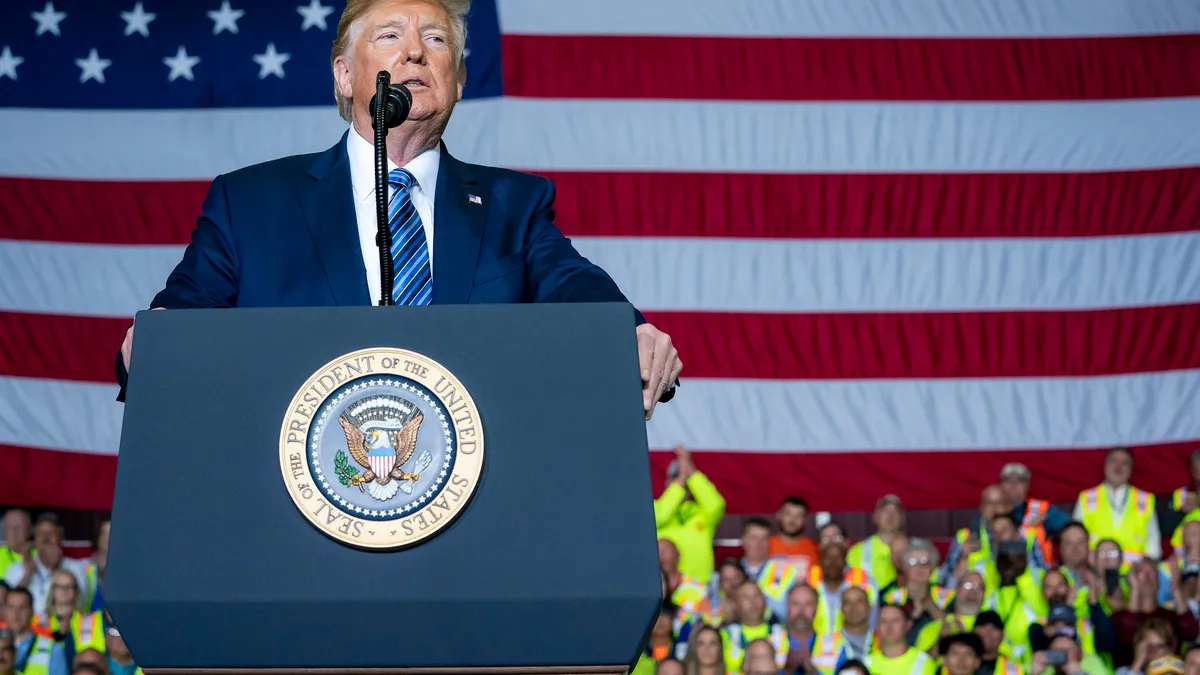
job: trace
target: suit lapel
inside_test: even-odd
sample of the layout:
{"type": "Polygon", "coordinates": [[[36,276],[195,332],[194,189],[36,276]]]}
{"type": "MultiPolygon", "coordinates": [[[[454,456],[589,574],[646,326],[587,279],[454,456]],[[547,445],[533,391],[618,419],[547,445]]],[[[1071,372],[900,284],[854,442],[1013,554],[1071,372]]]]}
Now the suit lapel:
{"type": "Polygon", "coordinates": [[[358,234],[357,219],[354,201],[345,134],[339,143],[319,156],[307,174],[314,182],[303,186],[301,199],[308,226],[329,283],[336,305],[373,305],[369,295],[358,234]]]}
{"type": "Polygon", "coordinates": [[[433,280],[434,304],[463,304],[468,301],[486,222],[488,196],[486,187],[479,184],[467,165],[451,157],[443,143],[435,199],[434,222],[434,249],[433,280]]]}

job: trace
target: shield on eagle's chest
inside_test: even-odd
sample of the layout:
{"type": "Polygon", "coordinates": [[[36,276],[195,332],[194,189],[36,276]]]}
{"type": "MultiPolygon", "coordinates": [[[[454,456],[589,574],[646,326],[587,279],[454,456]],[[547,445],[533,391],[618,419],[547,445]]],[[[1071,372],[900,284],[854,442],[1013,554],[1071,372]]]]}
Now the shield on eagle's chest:
{"type": "Polygon", "coordinates": [[[384,447],[374,447],[369,450],[369,461],[371,470],[377,475],[377,481],[382,483],[393,469],[396,459],[394,449],[386,446],[384,447]]]}

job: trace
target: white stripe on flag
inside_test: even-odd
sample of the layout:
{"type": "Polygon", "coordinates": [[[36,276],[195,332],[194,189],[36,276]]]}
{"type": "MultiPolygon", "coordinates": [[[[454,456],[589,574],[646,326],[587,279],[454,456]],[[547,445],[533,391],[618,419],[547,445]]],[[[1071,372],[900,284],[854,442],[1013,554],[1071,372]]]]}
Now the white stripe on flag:
{"type": "MultiPolygon", "coordinates": [[[[716,102],[636,100],[493,99],[464,102],[455,112],[445,137],[450,151],[467,162],[529,170],[650,170],[690,172],[807,173],[865,172],[1023,172],[1129,170],[1200,165],[1200,134],[1192,133],[1192,120],[1200,119],[1200,97],[1150,100],[1016,103],[908,103],[716,102]]],[[[54,111],[0,108],[0,176],[117,180],[205,180],[240,167],[288,155],[321,151],[334,144],[347,127],[332,108],[290,108],[286,117],[258,108],[197,111],[54,111]]]]}
{"type": "Polygon", "coordinates": [[[1200,32],[1200,4],[1186,0],[1143,0],[1133,4],[1127,0],[1004,0],[1000,2],[981,2],[966,0],[828,0],[821,2],[802,2],[794,0],[754,0],[748,3],[723,0],[607,0],[598,3],[593,0],[557,1],[551,11],[545,0],[497,0],[501,31],[505,33],[556,35],[690,35],[724,37],[1066,37],[1200,32]]]}
{"type": "MultiPolygon", "coordinates": [[[[918,312],[1104,308],[1200,302],[1200,231],[1174,234],[1046,239],[821,240],[577,237],[572,240],[579,251],[612,275],[634,305],[644,310],[763,312],[918,312]]],[[[98,246],[0,241],[0,310],[58,314],[127,317],[146,308],[182,255],[182,246],[98,246]]]]}
{"type": "MultiPolygon", "coordinates": [[[[1186,414],[1200,398],[1200,370],[1132,375],[1085,378],[1024,378],[901,380],[687,380],[671,404],[659,407],[648,429],[652,448],[669,448],[678,443],[705,450],[788,452],[1024,449],[1086,447],[1200,440],[1200,416],[1186,414]]],[[[16,403],[0,408],[0,443],[112,453],[118,449],[122,406],[114,401],[116,387],[108,385],[0,377],[0,399],[16,403]]]]}

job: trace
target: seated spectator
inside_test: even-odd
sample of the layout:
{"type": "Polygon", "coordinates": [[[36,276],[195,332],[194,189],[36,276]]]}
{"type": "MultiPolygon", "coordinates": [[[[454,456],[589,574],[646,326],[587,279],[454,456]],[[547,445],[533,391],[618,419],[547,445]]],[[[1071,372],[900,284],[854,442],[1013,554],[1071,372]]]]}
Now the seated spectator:
{"type": "Polygon", "coordinates": [[[941,638],[938,643],[938,652],[941,656],[944,675],[975,675],[981,666],[984,651],[982,642],[978,636],[972,633],[956,633],[941,638]]]}
{"type": "Polygon", "coordinates": [[[1185,601],[1177,599],[1175,611],[1157,605],[1158,579],[1156,568],[1147,561],[1133,564],[1129,575],[1130,595],[1126,609],[1114,612],[1112,618],[1118,646],[1114,651],[1114,666],[1130,665],[1136,656],[1128,645],[1134,644],[1136,636],[1150,618],[1160,618],[1170,629],[1176,645],[1194,642],[1200,632],[1200,626],[1185,601]]]}
{"type": "Polygon", "coordinates": [[[1047,650],[1036,652],[1033,656],[1029,675],[1111,675],[1111,671],[1101,658],[1095,654],[1085,655],[1074,635],[1065,633],[1051,636],[1047,650]]]}
{"type": "Polygon", "coordinates": [[[1029,497],[1031,474],[1025,465],[1018,463],[1011,463],[1004,466],[1000,476],[1002,490],[1011,509],[1010,514],[1022,530],[1030,535],[1039,549],[1040,558],[1047,564],[1055,563],[1052,538],[1058,535],[1071,519],[1067,513],[1045,501],[1029,497]]]}
{"type": "Polygon", "coordinates": [[[690,453],[680,445],[676,450],[677,457],[668,468],[666,489],[654,503],[654,509],[658,536],[673,541],[680,553],[679,569],[693,578],[701,580],[709,579],[713,573],[713,535],[725,512],[725,500],[708,478],[695,469],[690,453]]]}
{"type": "Polygon", "coordinates": [[[36,550],[20,562],[9,566],[4,578],[11,588],[27,588],[33,599],[34,613],[45,614],[51,584],[52,573],[61,568],[73,574],[80,589],[86,586],[85,562],[65,557],[62,547],[63,533],[56,516],[51,513],[45,513],[39,516],[34,527],[34,535],[36,550]]]}
{"type": "Polygon", "coordinates": [[[1093,555],[1098,581],[1103,584],[1104,594],[1101,600],[1109,613],[1122,609],[1126,606],[1129,589],[1127,574],[1130,567],[1124,560],[1120,545],[1112,539],[1103,539],[1096,545],[1093,555]]]}
{"type": "MultiPolygon", "coordinates": [[[[1171,560],[1159,564],[1160,589],[1157,598],[1160,605],[1171,606],[1174,601],[1174,578],[1176,574],[1173,567],[1178,568],[1178,575],[1187,579],[1180,579],[1186,582],[1200,574],[1200,519],[1188,521],[1180,527],[1181,535],[1180,543],[1171,560]]],[[[1191,601],[1196,594],[1185,588],[1181,595],[1185,601],[1191,601]]]]}
{"type": "Polygon", "coordinates": [[[789,496],[782,503],[776,515],[779,532],[769,540],[769,557],[781,559],[796,570],[796,579],[806,579],[810,570],[819,563],[819,550],[816,542],[809,538],[803,536],[809,512],[809,507],[806,501],[799,497],[789,496]]]}
{"type": "Polygon", "coordinates": [[[33,597],[27,588],[14,588],[6,596],[5,615],[7,626],[12,631],[17,670],[22,673],[47,673],[53,660],[61,660],[65,665],[65,657],[62,646],[47,632],[34,624],[33,597]]]}
{"type": "Polygon", "coordinates": [[[1127,448],[1113,448],[1107,455],[1104,467],[1104,482],[1100,485],[1080,493],[1074,512],[1074,519],[1082,522],[1089,532],[1094,544],[1103,539],[1112,539],[1118,542],[1127,561],[1133,562],[1146,558],[1157,560],[1162,558],[1161,539],[1156,512],[1154,495],[1131,486],[1129,482],[1132,473],[1133,461],[1132,452],[1127,448]]]}
{"type": "Polygon", "coordinates": [[[823,633],[813,630],[811,621],[815,618],[817,603],[816,591],[807,585],[797,585],[789,596],[789,657],[784,673],[817,673],[824,675],[833,675],[839,665],[847,661],[865,657],[870,650],[871,638],[869,623],[871,604],[866,589],[852,585],[843,592],[841,600],[843,623],[842,629],[823,633]]]}
{"type": "Polygon", "coordinates": [[[763,618],[767,613],[765,600],[761,588],[752,581],[748,581],[737,588],[734,596],[737,621],[722,627],[726,666],[728,670],[736,672],[742,663],[747,645],[756,640],[767,639],[775,649],[776,658],[779,662],[776,668],[784,668],[788,653],[788,639],[786,627],[773,615],[763,618]]]}
{"type": "MultiPolygon", "coordinates": [[[[794,586],[788,593],[787,606],[787,625],[789,644],[789,654],[788,661],[784,669],[786,673],[805,673],[817,668],[831,669],[836,666],[836,659],[832,662],[817,663],[814,659],[821,655],[820,646],[816,644],[818,637],[813,627],[818,605],[818,597],[816,591],[805,582],[794,586]]],[[[820,637],[833,637],[829,635],[820,637]]]]}
{"type": "Polygon", "coordinates": [[[4,546],[0,547],[0,576],[4,575],[13,564],[21,562],[30,553],[31,545],[31,521],[28,512],[20,509],[11,509],[6,512],[3,519],[4,541],[4,546]]]}
{"type": "Polygon", "coordinates": [[[803,577],[798,577],[796,569],[781,559],[770,558],[770,525],[765,519],[755,517],[747,519],[743,524],[741,538],[744,555],[742,565],[748,577],[757,582],[766,598],[768,609],[777,616],[786,616],[786,597],[789,589],[798,581],[802,581],[803,577]]]}
{"type": "Polygon", "coordinates": [[[911,628],[911,620],[904,608],[895,605],[883,604],[879,608],[876,632],[878,648],[867,656],[866,664],[873,675],[933,675],[936,670],[936,661],[923,651],[911,646],[907,637],[911,628]]]}
{"type": "Polygon", "coordinates": [[[700,625],[692,632],[684,661],[685,675],[726,675],[723,638],[721,632],[710,625],[700,625]]]}
{"type": "Polygon", "coordinates": [[[809,583],[818,593],[818,609],[814,624],[815,631],[822,634],[838,629],[842,626],[841,600],[843,592],[848,588],[854,586],[867,586],[866,575],[862,570],[848,567],[846,563],[846,547],[844,530],[838,523],[828,523],[820,529],[820,566],[810,573],[809,583]]]}
{"type": "Polygon", "coordinates": [[[1102,601],[1107,592],[1100,586],[1102,581],[1090,564],[1089,536],[1085,527],[1077,521],[1071,521],[1059,532],[1059,556],[1062,564],[1057,568],[1068,584],[1076,589],[1072,602],[1078,615],[1087,614],[1091,601],[1090,594],[1095,593],[1095,600],[1102,601]]]}
{"type": "Polygon", "coordinates": [[[1004,643],[1004,623],[999,615],[994,611],[988,610],[981,613],[975,618],[973,632],[980,637],[983,652],[978,675],[1024,675],[1024,669],[1017,661],[1009,657],[1010,650],[1004,643]]]}
{"type": "Polygon", "coordinates": [[[942,620],[942,635],[946,636],[965,632],[969,632],[973,629],[976,618],[983,609],[986,599],[983,577],[977,572],[972,571],[963,575],[950,601],[946,607],[946,615],[942,620]]]}
{"type": "Polygon", "coordinates": [[[1160,504],[1159,511],[1161,529],[1163,533],[1171,532],[1171,548],[1179,548],[1182,543],[1181,527],[1189,515],[1200,516],[1200,494],[1197,490],[1200,485],[1200,447],[1190,454],[1188,465],[1191,480],[1188,484],[1175,490],[1168,499],[1162,500],[1166,504],[1160,504]]]}
{"type": "Polygon", "coordinates": [[[660,569],[666,581],[669,599],[684,612],[691,613],[701,612],[707,605],[707,583],[683,573],[679,568],[680,555],[678,549],[673,542],[668,539],[659,539],[658,546],[660,565],[660,569]]]}
{"type": "Polygon", "coordinates": [[[79,589],[74,575],[62,569],[55,571],[52,577],[52,587],[48,615],[35,617],[35,623],[44,628],[63,644],[66,658],[68,663],[72,661],[77,651],[91,648],[103,651],[105,647],[105,637],[103,617],[100,612],[81,612],[79,608],[81,604],[79,589]]]}
{"type": "Polygon", "coordinates": [[[938,573],[936,581],[941,587],[952,588],[956,587],[961,576],[968,571],[973,571],[987,578],[992,567],[992,548],[988,530],[993,519],[1009,510],[1008,503],[1000,486],[991,484],[982,491],[979,512],[974,518],[970,527],[958,530],[944,562],[938,573]]]}
{"type": "Polygon", "coordinates": [[[735,613],[731,598],[738,587],[749,579],[739,560],[735,559],[726,559],[721,564],[708,590],[707,601],[708,609],[700,612],[704,617],[706,622],[715,626],[720,626],[727,622],[732,621],[735,613]]]}
{"type": "Polygon", "coordinates": [[[744,659],[741,668],[742,675],[778,675],[781,666],[778,662],[776,650],[770,642],[765,639],[756,639],[747,646],[744,659]]]}
{"type": "Polygon", "coordinates": [[[1098,601],[1097,589],[1091,587],[1088,592],[1087,614],[1081,616],[1075,609],[1074,599],[1077,595],[1076,590],[1070,586],[1061,571],[1053,570],[1047,574],[1043,582],[1043,605],[1038,608],[1039,614],[1044,614],[1046,618],[1030,626],[1030,644],[1039,645],[1044,636],[1054,634],[1060,628],[1071,628],[1075,630],[1085,654],[1109,654],[1115,646],[1115,634],[1111,620],[1098,601]]]}
{"type": "Polygon", "coordinates": [[[871,625],[872,601],[867,588],[860,586],[851,586],[842,591],[841,604],[841,611],[843,618],[843,624],[839,633],[842,641],[841,652],[846,660],[861,660],[866,658],[872,648],[872,634],[871,625]]]}
{"type": "Polygon", "coordinates": [[[894,582],[890,589],[881,592],[882,603],[903,606],[909,614],[910,621],[909,644],[927,652],[936,645],[945,614],[944,609],[954,593],[945,589],[935,588],[931,582],[932,570],[938,566],[938,551],[929,541],[913,537],[904,553],[898,579],[905,584],[897,588],[894,582]]]}
{"type": "Polygon", "coordinates": [[[1133,660],[1129,665],[1122,666],[1116,671],[1118,675],[1148,675],[1147,670],[1150,663],[1163,657],[1179,653],[1179,642],[1171,625],[1166,621],[1157,617],[1152,617],[1144,621],[1133,638],[1132,646],[1133,660]]]}
{"type": "Polygon", "coordinates": [[[893,539],[904,534],[904,507],[899,497],[895,495],[886,495],[878,501],[874,514],[876,533],[867,539],[854,545],[846,555],[846,562],[850,567],[863,570],[867,576],[867,583],[876,588],[884,588],[896,578],[896,570],[893,564],[891,544],[893,539]]]}
{"type": "Polygon", "coordinates": [[[657,663],[655,675],[685,675],[683,663],[677,659],[673,658],[669,658],[657,663]]]}

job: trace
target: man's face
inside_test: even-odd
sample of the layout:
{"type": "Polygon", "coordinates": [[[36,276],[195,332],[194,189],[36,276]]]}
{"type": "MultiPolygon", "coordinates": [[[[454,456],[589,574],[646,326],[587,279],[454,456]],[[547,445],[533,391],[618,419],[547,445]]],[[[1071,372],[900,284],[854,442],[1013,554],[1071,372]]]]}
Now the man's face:
{"type": "Polygon", "coordinates": [[[994,485],[986,487],[981,494],[980,513],[985,521],[989,521],[996,516],[1001,514],[1007,511],[1007,505],[1003,488],[994,485]]]}
{"type": "Polygon", "coordinates": [[[949,649],[944,658],[944,662],[948,675],[971,675],[980,667],[981,661],[972,648],[962,644],[954,644],[949,649]]]}
{"type": "Polygon", "coordinates": [[[1102,571],[1110,569],[1119,569],[1122,561],[1122,553],[1119,547],[1115,542],[1109,541],[1102,541],[1097,546],[1095,551],[1097,568],[1102,571]]]}
{"type": "Polygon", "coordinates": [[[1001,542],[1019,540],[1019,533],[1011,520],[1007,518],[998,518],[993,521],[993,534],[996,541],[1001,542]]]}
{"type": "Polygon", "coordinates": [[[984,650],[986,655],[995,655],[1003,638],[1003,632],[1000,628],[990,625],[977,625],[974,630],[975,634],[979,636],[984,645],[984,650]]]}
{"type": "Polygon", "coordinates": [[[407,120],[438,120],[444,125],[456,103],[461,100],[466,70],[459,68],[448,15],[440,4],[432,0],[385,0],[366,12],[352,27],[350,48],[334,63],[334,75],[340,93],[353,101],[356,119],[369,120],[369,102],[376,89],[375,81],[378,71],[386,70],[391,74],[391,84],[408,86],[414,100],[407,120]]]}
{"type": "Polygon", "coordinates": [[[855,626],[863,625],[868,621],[870,609],[870,602],[866,592],[858,587],[846,588],[842,595],[842,610],[845,624],[855,626]]]}
{"type": "Polygon", "coordinates": [[[807,512],[804,507],[796,504],[785,503],[780,509],[777,514],[777,518],[781,532],[790,537],[795,537],[800,535],[804,529],[807,517],[807,512]]]}
{"type": "Polygon", "coordinates": [[[764,616],[766,609],[764,596],[758,586],[752,583],[744,583],[736,590],[735,601],[740,621],[744,623],[750,623],[764,616]]]}
{"type": "Polygon", "coordinates": [[[796,586],[787,596],[787,611],[789,624],[800,626],[811,627],[817,611],[818,602],[816,593],[807,586],[796,586]]]}
{"type": "Polygon", "coordinates": [[[6,599],[5,606],[5,618],[9,628],[19,634],[28,628],[33,617],[32,604],[30,598],[23,593],[10,593],[6,599]]]}
{"type": "Polygon", "coordinates": [[[900,509],[893,503],[888,502],[877,508],[874,516],[876,525],[880,532],[899,532],[903,526],[903,515],[900,509]]]}
{"type": "Polygon", "coordinates": [[[956,606],[960,608],[969,608],[977,611],[982,604],[984,599],[983,581],[981,575],[972,572],[964,575],[958,584],[955,595],[956,606]]]}
{"type": "Polygon", "coordinates": [[[1008,504],[1016,505],[1025,503],[1027,496],[1029,487],[1029,483],[1020,478],[1014,477],[1005,478],[1001,483],[1001,488],[1008,504]]]}
{"type": "Polygon", "coordinates": [[[889,605],[885,605],[880,609],[877,628],[877,632],[881,642],[891,644],[905,641],[907,630],[907,618],[902,609],[889,605]]]}
{"type": "Polygon", "coordinates": [[[27,542],[30,537],[30,531],[31,525],[28,515],[22,511],[10,511],[5,514],[4,521],[4,529],[5,543],[8,545],[27,542]]]}
{"type": "Polygon", "coordinates": [[[827,525],[820,530],[819,535],[819,549],[821,564],[824,568],[828,556],[837,555],[844,559],[846,549],[844,537],[838,527],[831,525],[827,525]]]}
{"type": "Polygon", "coordinates": [[[46,567],[55,570],[62,559],[61,538],[58,527],[52,523],[43,522],[38,524],[34,531],[34,538],[38,556],[46,567]]]}
{"type": "Polygon", "coordinates": [[[660,613],[657,618],[652,630],[652,637],[662,639],[669,639],[673,634],[673,625],[672,618],[667,614],[660,613]]]}
{"type": "Polygon", "coordinates": [[[1069,588],[1066,580],[1062,574],[1055,571],[1046,574],[1043,584],[1043,595],[1045,600],[1051,604],[1069,604],[1068,594],[1069,588]]]}
{"type": "Polygon", "coordinates": [[[1129,482],[1132,471],[1132,459],[1128,453],[1122,452],[1112,452],[1107,457],[1104,468],[1104,474],[1106,482],[1115,486],[1123,486],[1129,482]]]}
{"type": "Polygon", "coordinates": [[[673,661],[664,661],[659,663],[655,671],[656,675],[685,675],[685,671],[681,662],[672,660],[673,661]]]}
{"type": "Polygon", "coordinates": [[[738,567],[731,565],[724,565],[720,568],[719,577],[719,582],[720,588],[725,597],[733,597],[738,586],[745,582],[747,578],[744,572],[738,567]]]}
{"type": "Polygon", "coordinates": [[[770,536],[769,532],[766,528],[759,526],[751,525],[746,528],[743,537],[743,550],[746,558],[758,561],[766,560],[769,553],[769,544],[770,536]]]}
{"type": "Polygon", "coordinates": [[[1089,545],[1088,536],[1080,527],[1071,527],[1062,532],[1060,540],[1060,553],[1064,565],[1068,567],[1081,567],[1086,565],[1089,553],[1089,545]]]}

